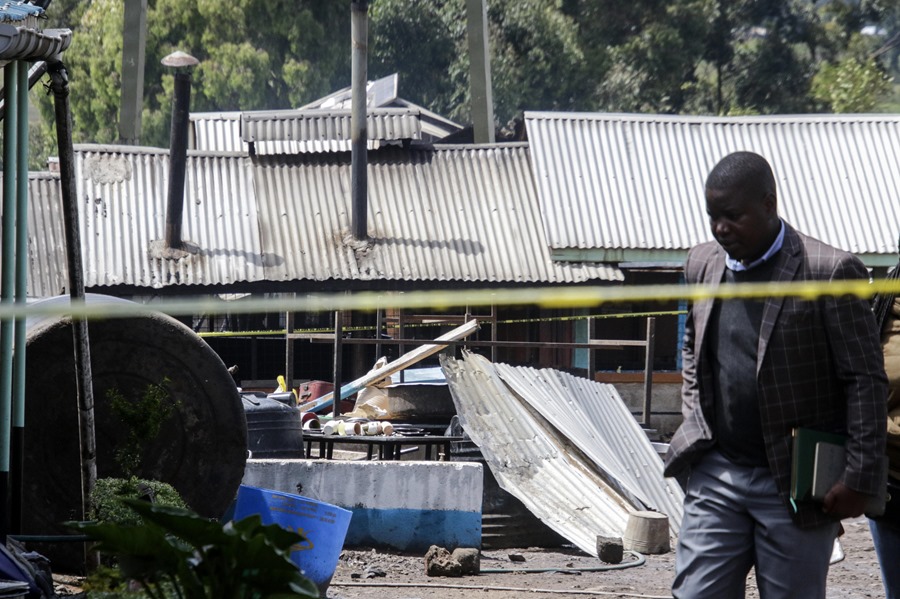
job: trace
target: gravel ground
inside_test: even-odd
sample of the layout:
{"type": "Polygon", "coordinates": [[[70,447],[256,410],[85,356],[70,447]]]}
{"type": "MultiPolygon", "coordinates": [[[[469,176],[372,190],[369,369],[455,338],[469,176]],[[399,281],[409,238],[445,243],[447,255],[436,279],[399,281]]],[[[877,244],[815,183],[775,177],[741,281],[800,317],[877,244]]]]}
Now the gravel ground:
{"type": "MultiPolygon", "coordinates": [[[[631,567],[609,570],[606,564],[575,549],[522,548],[482,551],[480,575],[453,578],[425,576],[423,556],[368,549],[345,549],[327,594],[328,599],[461,599],[476,596],[482,599],[515,599],[525,595],[536,598],[582,597],[669,598],[674,568],[674,552],[644,556],[644,562],[631,567]],[[510,554],[521,556],[525,561],[512,561],[510,554]]],[[[831,566],[827,599],[884,597],[876,558],[866,519],[860,518],[844,522],[845,533],[840,542],[845,558],[831,566]]],[[[751,575],[748,582],[747,598],[759,598],[751,575]]],[[[634,556],[626,556],[625,562],[635,562],[634,556]]]]}
{"type": "MultiPolygon", "coordinates": [[[[610,569],[609,565],[574,548],[524,548],[483,551],[481,555],[481,574],[454,578],[426,576],[423,555],[371,549],[349,548],[343,551],[327,595],[327,599],[467,599],[476,596],[482,599],[516,599],[525,596],[541,599],[568,597],[599,597],[657,599],[670,598],[670,587],[674,570],[674,553],[640,556],[626,555],[621,568],[610,569]]],[[[827,599],[884,598],[876,557],[866,519],[860,518],[844,521],[845,535],[840,539],[844,558],[830,568],[827,599]]],[[[56,591],[60,596],[75,595],[81,590],[79,577],[55,576],[56,591]]],[[[748,579],[747,599],[759,599],[752,574],[748,579]]]]}

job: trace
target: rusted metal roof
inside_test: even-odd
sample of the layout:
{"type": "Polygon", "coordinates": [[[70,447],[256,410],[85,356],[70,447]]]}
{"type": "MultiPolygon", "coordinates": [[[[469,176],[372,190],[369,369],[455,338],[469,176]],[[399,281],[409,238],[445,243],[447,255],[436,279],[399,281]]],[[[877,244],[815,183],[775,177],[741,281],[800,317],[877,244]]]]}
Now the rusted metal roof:
{"type": "Polygon", "coordinates": [[[779,212],[798,229],[860,256],[870,267],[895,264],[900,223],[900,170],[896,168],[896,158],[900,153],[900,115],[812,115],[749,117],[711,117],[559,112],[526,112],[525,117],[546,234],[557,259],[597,259],[613,261],[646,260],[667,256],[680,260],[691,245],[711,239],[706,220],[703,186],[707,173],[717,161],[731,151],[748,150],[760,153],[771,162],[779,187],[779,212]]]}
{"type": "MultiPolygon", "coordinates": [[[[368,171],[369,239],[362,242],[351,237],[350,155],[331,155],[253,158],[233,153],[188,153],[182,233],[188,252],[174,255],[163,252],[170,160],[167,150],[126,146],[76,145],[75,174],[81,228],[85,286],[89,291],[121,286],[136,290],[213,286],[221,291],[239,291],[248,283],[264,282],[282,284],[278,289],[332,289],[364,281],[374,288],[426,281],[440,283],[521,284],[602,283],[622,280],[621,271],[605,265],[552,262],[542,230],[527,150],[524,146],[467,147],[414,150],[394,149],[370,153],[368,171]]],[[[65,274],[43,263],[50,260],[64,270],[65,256],[57,174],[47,173],[30,182],[32,216],[49,219],[30,231],[34,242],[44,244],[30,278],[36,296],[58,294],[65,274]],[[58,233],[44,234],[55,226],[58,233]]]]}
{"type": "Polygon", "coordinates": [[[479,446],[487,464],[502,488],[520,500],[534,515],[585,552],[595,556],[597,535],[623,537],[629,514],[650,508],[667,513],[673,535],[680,529],[683,496],[677,484],[662,477],[662,463],[649,441],[621,400],[609,386],[585,380],[573,385],[575,378],[550,369],[538,370],[491,363],[486,357],[464,351],[462,360],[442,355],[441,361],[461,424],[474,443],[479,446]],[[579,409],[568,416],[561,415],[565,404],[579,409]],[[551,396],[555,396],[552,407],[542,404],[551,396]],[[588,408],[584,405],[599,401],[598,405],[588,408]]]}

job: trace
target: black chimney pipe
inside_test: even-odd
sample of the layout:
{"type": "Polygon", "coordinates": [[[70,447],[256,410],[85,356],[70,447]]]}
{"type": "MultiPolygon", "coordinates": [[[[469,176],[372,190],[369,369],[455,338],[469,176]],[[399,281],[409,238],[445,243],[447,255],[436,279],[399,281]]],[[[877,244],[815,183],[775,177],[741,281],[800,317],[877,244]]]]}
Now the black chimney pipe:
{"type": "Polygon", "coordinates": [[[191,87],[191,76],[187,73],[176,73],[170,139],[170,150],[169,181],[165,239],[168,248],[182,249],[182,228],[188,130],[188,122],[191,87]]]}
{"type": "Polygon", "coordinates": [[[191,87],[191,77],[189,69],[198,63],[197,59],[183,52],[177,51],[162,59],[162,65],[178,68],[174,78],[174,97],[170,135],[170,147],[169,180],[165,238],[167,248],[183,249],[182,230],[182,223],[184,200],[184,182],[185,178],[191,87]]]}
{"type": "Polygon", "coordinates": [[[352,39],[351,74],[351,182],[352,205],[351,226],[353,236],[358,240],[367,240],[367,136],[367,34],[368,4],[367,0],[351,0],[351,35],[352,39]]]}

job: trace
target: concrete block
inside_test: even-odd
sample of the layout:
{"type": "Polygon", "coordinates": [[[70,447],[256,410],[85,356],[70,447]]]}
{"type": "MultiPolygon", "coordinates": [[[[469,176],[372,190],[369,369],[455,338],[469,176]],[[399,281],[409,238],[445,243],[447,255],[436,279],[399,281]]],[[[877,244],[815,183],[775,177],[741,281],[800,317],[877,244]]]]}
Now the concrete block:
{"type": "Polygon", "coordinates": [[[403,461],[368,461],[251,459],[246,462],[243,484],[295,494],[342,507],[353,512],[345,546],[386,547],[406,551],[425,551],[433,545],[453,549],[459,547],[481,547],[481,515],[483,484],[483,464],[470,462],[403,461]]]}

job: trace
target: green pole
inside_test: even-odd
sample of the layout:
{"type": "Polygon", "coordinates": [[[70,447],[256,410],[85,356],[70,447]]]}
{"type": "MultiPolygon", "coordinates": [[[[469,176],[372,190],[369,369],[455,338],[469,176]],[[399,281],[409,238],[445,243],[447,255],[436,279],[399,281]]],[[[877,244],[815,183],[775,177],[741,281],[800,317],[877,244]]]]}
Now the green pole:
{"type": "MultiPolygon", "coordinates": [[[[25,63],[20,62],[18,72],[18,126],[17,189],[15,273],[15,303],[23,305],[27,302],[28,246],[28,161],[29,145],[28,110],[28,70],[25,63]]],[[[15,534],[21,533],[24,454],[26,335],[26,318],[20,317],[15,320],[12,401],[11,457],[10,480],[11,490],[10,533],[15,534]]]]}
{"type": "MultiPolygon", "coordinates": [[[[16,148],[18,121],[16,117],[18,97],[17,89],[18,77],[18,62],[11,62],[4,69],[4,88],[6,116],[3,121],[4,141],[4,162],[2,236],[0,243],[2,247],[2,271],[0,275],[0,302],[11,305],[14,295],[16,190],[17,155],[16,148]]],[[[0,499],[3,509],[0,521],[0,540],[5,544],[9,528],[9,489],[12,382],[12,361],[14,322],[4,318],[0,324],[0,499]]]]}

